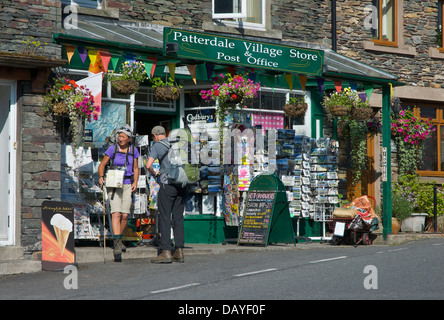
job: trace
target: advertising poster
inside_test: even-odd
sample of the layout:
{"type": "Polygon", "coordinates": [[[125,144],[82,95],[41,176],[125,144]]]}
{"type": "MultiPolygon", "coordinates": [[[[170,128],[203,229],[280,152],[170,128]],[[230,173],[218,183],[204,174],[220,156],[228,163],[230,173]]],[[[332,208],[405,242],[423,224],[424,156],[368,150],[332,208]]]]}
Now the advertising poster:
{"type": "Polygon", "coordinates": [[[75,265],[74,236],[73,222],[74,218],[74,208],[72,204],[67,202],[44,201],[42,204],[42,269],[52,271],[61,270],[68,265],[75,265]]]}

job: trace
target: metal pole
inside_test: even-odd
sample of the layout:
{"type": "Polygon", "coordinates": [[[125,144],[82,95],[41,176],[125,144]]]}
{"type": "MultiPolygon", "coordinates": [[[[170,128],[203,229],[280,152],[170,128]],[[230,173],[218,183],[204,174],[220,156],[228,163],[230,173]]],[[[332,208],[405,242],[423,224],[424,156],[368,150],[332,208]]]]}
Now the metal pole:
{"type": "Polygon", "coordinates": [[[383,236],[384,240],[387,240],[387,235],[392,233],[391,221],[392,217],[391,185],[391,124],[390,89],[390,85],[383,85],[382,108],[382,127],[383,148],[385,148],[386,154],[386,161],[385,168],[382,169],[386,171],[386,177],[383,182],[383,236]]]}

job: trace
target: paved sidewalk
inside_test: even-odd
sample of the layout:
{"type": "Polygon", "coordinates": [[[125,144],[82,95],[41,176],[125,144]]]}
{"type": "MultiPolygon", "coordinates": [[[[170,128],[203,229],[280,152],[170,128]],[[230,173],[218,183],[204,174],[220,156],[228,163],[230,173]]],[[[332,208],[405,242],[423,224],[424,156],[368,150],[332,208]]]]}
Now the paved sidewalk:
{"type": "MultiPolygon", "coordinates": [[[[329,242],[316,242],[308,243],[302,242],[295,245],[291,244],[280,244],[264,246],[258,246],[230,244],[186,244],[184,251],[184,255],[221,254],[231,252],[243,252],[265,250],[279,250],[283,251],[290,250],[307,250],[321,248],[332,248],[339,247],[330,244],[329,242]]],[[[8,261],[0,261],[0,276],[4,275],[24,273],[31,273],[41,271],[41,253],[33,253],[33,260],[17,257],[8,261]]],[[[111,246],[106,248],[106,254],[103,247],[98,246],[79,246],[75,248],[76,254],[76,261],[79,265],[87,263],[110,261],[114,260],[111,246]]],[[[402,233],[394,235],[388,235],[386,240],[384,240],[381,233],[373,233],[378,236],[372,245],[377,246],[398,245],[406,242],[432,238],[443,238],[444,234],[424,233],[402,233]]],[[[127,252],[122,255],[123,259],[151,259],[157,255],[157,248],[149,245],[142,245],[144,246],[128,247],[127,252]]],[[[347,247],[353,248],[352,245],[347,247]]]]}

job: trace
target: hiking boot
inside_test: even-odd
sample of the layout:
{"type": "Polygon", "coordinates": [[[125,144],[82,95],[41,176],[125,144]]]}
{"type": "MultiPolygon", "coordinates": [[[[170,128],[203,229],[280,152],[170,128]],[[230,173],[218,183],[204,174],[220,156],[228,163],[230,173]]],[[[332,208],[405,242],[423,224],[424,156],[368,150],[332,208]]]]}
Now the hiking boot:
{"type": "Polygon", "coordinates": [[[162,252],[156,257],[151,259],[151,263],[172,263],[173,260],[172,259],[171,251],[169,250],[162,250],[162,252]]]}
{"type": "Polygon", "coordinates": [[[113,247],[114,261],[116,262],[120,262],[122,261],[121,257],[122,251],[122,245],[121,247],[122,242],[121,239],[114,239],[113,242],[113,247]]]}
{"type": "Polygon", "coordinates": [[[173,262],[185,263],[184,262],[183,248],[176,248],[175,251],[175,253],[173,257],[173,262]]]}

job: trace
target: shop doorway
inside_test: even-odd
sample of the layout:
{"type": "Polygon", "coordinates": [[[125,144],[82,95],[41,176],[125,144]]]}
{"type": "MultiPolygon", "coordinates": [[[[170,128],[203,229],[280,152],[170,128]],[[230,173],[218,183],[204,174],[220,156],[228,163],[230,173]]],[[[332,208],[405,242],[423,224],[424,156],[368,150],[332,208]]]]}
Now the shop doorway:
{"type": "Polygon", "coordinates": [[[0,245],[14,245],[15,239],[15,216],[16,170],[16,112],[15,89],[15,82],[0,81],[0,150],[3,150],[0,154],[0,181],[3,181],[0,185],[0,201],[2,208],[0,211],[0,245]]]}
{"type": "MultiPolygon", "coordinates": [[[[156,114],[141,112],[136,112],[135,114],[136,128],[137,134],[142,135],[146,135],[150,136],[152,128],[158,125],[162,125],[166,130],[167,136],[173,128],[173,121],[175,118],[175,116],[162,114],[156,114]]],[[[150,139],[151,141],[151,136],[150,139]]]]}

